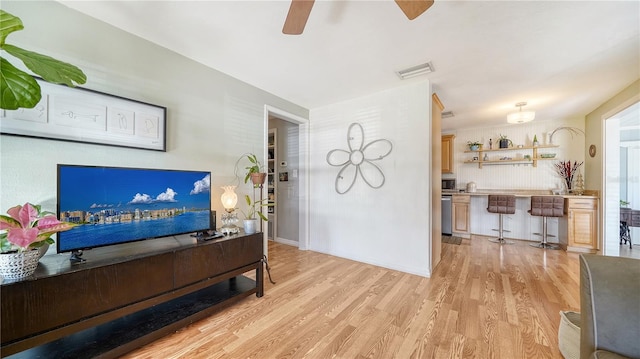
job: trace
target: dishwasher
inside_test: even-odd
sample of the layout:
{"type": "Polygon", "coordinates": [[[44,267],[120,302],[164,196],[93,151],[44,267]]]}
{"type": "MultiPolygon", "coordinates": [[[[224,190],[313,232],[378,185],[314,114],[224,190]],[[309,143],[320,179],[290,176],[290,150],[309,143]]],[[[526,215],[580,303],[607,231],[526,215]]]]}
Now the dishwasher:
{"type": "Polygon", "coordinates": [[[442,234],[447,235],[452,235],[452,195],[442,195],[441,204],[442,230],[442,234]]]}

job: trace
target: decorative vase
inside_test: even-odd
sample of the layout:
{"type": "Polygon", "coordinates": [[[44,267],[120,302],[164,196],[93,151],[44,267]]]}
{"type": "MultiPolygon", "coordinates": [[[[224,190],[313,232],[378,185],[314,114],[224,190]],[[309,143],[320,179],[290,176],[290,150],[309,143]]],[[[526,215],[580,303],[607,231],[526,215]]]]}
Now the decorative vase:
{"type": "Polygon", "coordinates": [[[25,278],[33,274],[38,266],[39,254],[39,250],[29,250],[24,252],[4,253],[0,254],[0,275],[5,279],[20,279],[25,278]]]}
{"type": "Polygon", "coordinates": [[[256,233],[257,229],[257,223],[258,223],[257,219],[245,219],[243,223],[244,230],[245,234],[251,234],[256,233]]]}
{"type": "Polygon", "coordinates": [[[572,179],[566,178],[565,179],[564,183],[566,188],[566,192],[567,194],[571,194],[572,192],[572,179]]]}
{"type": "Polygon", "coordinates": [[[499,148],[508,148],[510,140],[508,139],[500,139],[499,142],[499,148]]]}
{"type": "Polygon", "coordinates": [[[50,246],[48,243],[44,243],[43,245],[37,248],[38,252],[39,252],[38,256],[38,260],[44,256],[47,252],[50,246]]]}
{"type": "Polygon", "coordinates": [[[251,180],[254,185],[256,187],[264,184],[266,177],[266,173],[261,173],[252,173],[251,176],[251,180]]]}

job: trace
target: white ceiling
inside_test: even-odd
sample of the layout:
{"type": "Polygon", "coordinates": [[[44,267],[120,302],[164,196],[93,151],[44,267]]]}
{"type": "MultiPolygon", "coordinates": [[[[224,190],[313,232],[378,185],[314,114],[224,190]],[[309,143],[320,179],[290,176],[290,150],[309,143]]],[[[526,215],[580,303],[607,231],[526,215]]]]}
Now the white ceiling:
{"type": "Polygon", "coordinates": [[[392,0],[353,1],[316,1],[303,34],[299,36],[283,35],[281,31],[289,6],[289,1],[61,1],[65,5],[111,24],[304,107],[311,109],[428,78],[448,111],[454,111],[455,117],[443,120],[443,131],[457,128],[506,124],[506,113],[515,110],[515,102],[528,101],[527,108],[537,110],[537,121],[583,117],[640,77],[640,1],[456,1],[437,0],[429,10],[415,20],[409,21],[392,0]],[[436,71],[425,76],[403,81],[396,76],[395,71],[428,61],[432,63],[436,71]]]}

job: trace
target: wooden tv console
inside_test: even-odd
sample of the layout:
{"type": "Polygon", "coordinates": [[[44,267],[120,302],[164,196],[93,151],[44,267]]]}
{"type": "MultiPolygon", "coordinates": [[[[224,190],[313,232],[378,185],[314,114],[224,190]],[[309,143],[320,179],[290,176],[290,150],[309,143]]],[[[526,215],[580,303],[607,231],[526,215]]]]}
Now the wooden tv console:
{"type": "Polygon", "coordinates": [[[116,357],[173,332],[218,310],[254,293],[260,298],[263,294],[263,233],[247,235],[241,233],[210,241],[201,242],[187,235],[163,238],[94,249],[85,252],[86,263],[70,264],[69,254],[50,255],[43,257],[34,275],[24,280],[3,283],[0,288],[1,304],[0,356],[4,357],[21,358],[45,357],[70,358],[116,357]],[[242,274],[255,269],[256,281],[242,274]]]}

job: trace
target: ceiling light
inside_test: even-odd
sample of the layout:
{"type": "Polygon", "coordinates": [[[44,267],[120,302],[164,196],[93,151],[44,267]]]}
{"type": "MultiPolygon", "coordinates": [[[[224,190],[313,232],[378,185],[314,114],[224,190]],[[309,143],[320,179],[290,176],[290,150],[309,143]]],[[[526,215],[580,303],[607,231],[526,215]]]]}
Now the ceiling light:
{"type": "Polygon", "coordinates": [[[523,123],[531,121],[535,118],[535,111],[522,111],[522,107],[527,105],[527,102],[519,102],[514,106],[519,107],[519,111],[511,113],[507,115],[507,123],[518,124],[523,123]]]}
{"type": "Polygon", "coordinates": [[[441,117],[442,119],[447,118],[454,117],[454,113],[451,111],[441,112],[441,117]]]}
{"type": "Polygon", "coordinates": [[[402,70],[396,71],[396,73],[402,80],[434,72],[435,70],[430,62],[415,66],[402,70]]]}

